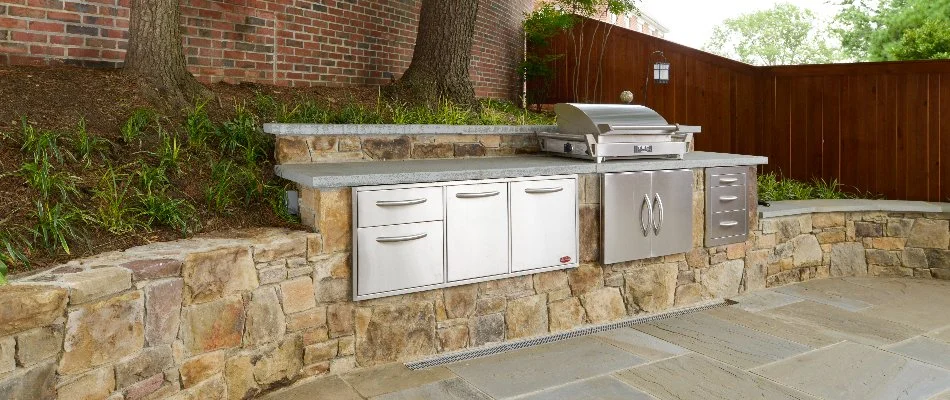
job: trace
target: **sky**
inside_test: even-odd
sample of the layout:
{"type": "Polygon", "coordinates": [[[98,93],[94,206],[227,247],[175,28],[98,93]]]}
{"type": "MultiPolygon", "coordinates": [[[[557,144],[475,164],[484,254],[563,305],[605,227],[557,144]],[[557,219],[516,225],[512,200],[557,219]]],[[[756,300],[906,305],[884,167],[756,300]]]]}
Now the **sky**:
{"type": "Polygon", "coordinates": [[[699,49],[706,43],[715,26],[719,24],[726,19],[750,12],[770,8],[775,4],[781,2],[788,2],[814,11],[821,17],[830,20],[835,14],[838,7],[828,4],[828,0],[724,0],[720,1],[704,0],[641,0],[638,4],[644,12],[651,16],[670,30],[665,39],[699,49]]]}

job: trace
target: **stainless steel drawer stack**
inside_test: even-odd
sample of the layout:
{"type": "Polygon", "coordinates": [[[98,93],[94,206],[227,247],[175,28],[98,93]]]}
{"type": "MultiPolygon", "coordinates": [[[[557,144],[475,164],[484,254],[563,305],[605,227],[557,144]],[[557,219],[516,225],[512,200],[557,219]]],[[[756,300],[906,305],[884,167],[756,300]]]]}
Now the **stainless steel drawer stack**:
{"type": "Polygon", "coordinates": [[[748,213],[747,194],[748,188],[747,175],[748,167],[722,167],[720,168],[707,168],[705,173],[706,191],[706,213],[705,246],[710,247],[742,242],[746,241],[748,236],[748,213]]]}

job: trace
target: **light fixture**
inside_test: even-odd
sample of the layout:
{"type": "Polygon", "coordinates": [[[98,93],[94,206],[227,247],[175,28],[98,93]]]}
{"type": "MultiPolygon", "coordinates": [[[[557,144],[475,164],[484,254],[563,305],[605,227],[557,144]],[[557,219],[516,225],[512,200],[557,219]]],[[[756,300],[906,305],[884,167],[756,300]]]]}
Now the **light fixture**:
{"type": "Polygon", "coordinates": [[[655,62],[653,66],[653,70],[654,82],[658,84],[665,84],[669,83],[670,79],[670,64],[664,57],[662,52],[655,52],[654,54],[660,53],[659,54],[662,59],[663,60],[655,62]]]}
{"type": "MultiPolygon", "coordinates": [[[[670,82],[671,74],[670,76],[671,66],[662,51],[655,51],[650,55],[654,61],[653,66],[653,80],[655,84],[667,84],[670,82]]],[[[645,80],[643,87],[643,103],[646,104],[648,98],[649,76],[645,80]]]]}

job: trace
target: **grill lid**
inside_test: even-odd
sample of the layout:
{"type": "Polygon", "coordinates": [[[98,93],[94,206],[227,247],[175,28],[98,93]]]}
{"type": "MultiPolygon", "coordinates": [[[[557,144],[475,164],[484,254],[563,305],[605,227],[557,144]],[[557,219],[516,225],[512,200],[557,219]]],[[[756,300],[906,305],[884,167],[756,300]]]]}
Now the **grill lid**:
{"type": "Polygon", "coordinates": [[[677,126],[669,124],[666,120],[655,111],[647,107],[638,105],[596,104],[561,103],[555,105],[555,110],[560,133],[577,135],[592,134],[599,135],[626,134],[672,134],[677,131],[677,126]]]}

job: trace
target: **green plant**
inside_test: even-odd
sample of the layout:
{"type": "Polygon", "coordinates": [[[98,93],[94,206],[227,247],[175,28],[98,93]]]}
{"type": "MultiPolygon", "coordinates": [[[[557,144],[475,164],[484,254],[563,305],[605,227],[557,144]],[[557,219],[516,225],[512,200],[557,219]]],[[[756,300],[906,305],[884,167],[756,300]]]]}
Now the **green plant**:
{"type": "Polygon", "coordinates": [[[773,172],[758,175],[757,179],[759,198],[765,201],[824,199],[873,198],[877,198],[868,193],[860,194],[852,194],[845,191],[843,186],[836,180],[827,181],[816,178],[810,183],[782,177],[773,172]]]}
{"type": "Polygon", "coordinates": [[[450,125],[461,125],[473,123],[474,117],[472,113],[468,108],[459,106],[447,100],[441,100],[435,114],[436,123],[450,125]]]}
{"type": "Polygon", "coordinates": [[[163,190],[169,183],[167,174],[164,168],[160,166],[153,166],[143,161],[140,160],[139,167],[134,173],[138,181],[138,187],[146,191],[150,191],[152,190],[159,191],[163,190]]]}
{"type": "Polygon", "coordinates": [[[167,226],[186,234],[192,225],[195,218],[195,210],[193,206],[185,200],[172,198],[163,193],[157,193],[149,190],[143,193],[139,193],[138,200],[140,205],[141,215],[146,218],[145,225],[152,226],[158,224],[167,226]]]}
{"type": "Polygon", "coordinates": [[[230,120],[220,125],[218,131],[219,145],[222,152],[229,156],[242,158],[246,164],[255,164],[267,158],[273,148],[273,138],[261,132],[255,115],[242,105],[237,105],[235,111],[235,116],[230,120]]]}
{"type": "Polygon", "coordinates": [[[23,238],[19,233],[8,229],[2,229],[0,232],[0,285],[7,284],[6,277],[11,267],[20,266],[29,266],[29,260],[26,254],[31,249],[30,243],[23,238]]]}
{"type": "Polygon", "coordinates": [[[128,144],[139,138],[147,127],[153,123],[157,123],[157,115],[150,109],[144,108],[140,108],[135,110],[126,122],[121,129],[121,134],[124,142],[128,144]]]}
{"type": "Polygon", "coordinates": [[[93,197],[97,203],[93,219],[95,223],[114,234],[123,234],[131,232],[144,226],[139,219],[140,210],[136,208],[133,200],[130,183],[131,179],[128,175],[118,172],[110,166],[104,172],[97,186],[93,191],[93,197]]]}
{"type": "Polygon", "coordinates": [[[288,208],[286,193],[286,187],[284,186],[272,183],[268,183],[263,186],[262,194],[266,203],[270,206],[272,210],[278,217],[287,222],[295,223],[299,223],[300,221],[299,217],[291,214],[288,208]]]}
{"type": "Polygon", "coordinates": [[[826,181],[823,179],[815,178],[812,183],[813,193],[814,197],[822,199],[842,199],[851,198],[852,196],[842,190],[842,186],[835,178],[830,181],[826,181]]]}
{"type": "Polygon", "coordinates": [[[61,147],[61,142],[68,142],[68,138],[64,137],[61,133],[47,130],[37,131],[25,118],[21,118],[21,150],[35,160],[52,158],[56,159],[59,163],[63,163],[66,157],[72,158],[72,154],[67,151],[63,151],[61,147]]]}
{"type": "Polygon", "coordinates": [[[44,154],[33,161],[23,164],[19,171],[19,175],[26,179],[26,183],[39,192],[40,198],[44,200],[50,200],[53,195],[58,195],[59,201],[65,202],[71,197],[78,194],[77,184],[81,179],[68,173],[64,172],[56,172],[49,158],[44,154]]]}
{"type": "Polygon", "coordinates": [[[235,195],[235,171],[237,167],[231,160],[222,160],[217,162],[212,163],[211,168],[210,184],[205,190],[205,200],[210,209],[219,213],[230,213],[236,200],[235,195]]]}
{"type": "Polygon", "coordinates": [[[206,109],[207,101],[197,103],[193,109],[189,110],[186,116],[185,126],[184,126],[189,146],[196,149],[204,149],[208,148],[208,141],[213,137],[215,128],[214,124],[208,115],[206,109]]]}
{"type": "Polygon", "coordinates": [[[105,155],[109,148],[109,142],[102,138],[92,135],[87,131],[85,118],[81,118],[78,124],[72,141],[74,153],[78,156],[78,160],[85,161],[87,167],[90,165],[94,155],[104,159],[105,155]]]}
{"type": "Polygon", "coordinates": [[[158,159],[160,167],[168,171],[180,172],[179,162],[181,161],[183,149],[181,143],[179,142],[176,134],[172,132],[168,132],[159,125],[157,128],[159,136],[159,145],[157,151],[153,153],[158,159]]]}
{"type": "Polygon", "coordinates": [[[54,205],[38,200],[33,215],[37,225],[30,229],[34,242],[51,252],[60,249],[67,254],[71,253],[69,242],[80,237],[78,224],[86,218],[82,212],[70,206],[60,203],[54,205]]]}
{"type": "Polygon", "coordinates": [[[348,103],[341,108],[332,118],[332,123],[345,124],[369,124],[380,123],[382,120],[379,115],[379,114],[367,108],[360,104],[352,103],[348,103]]]}

